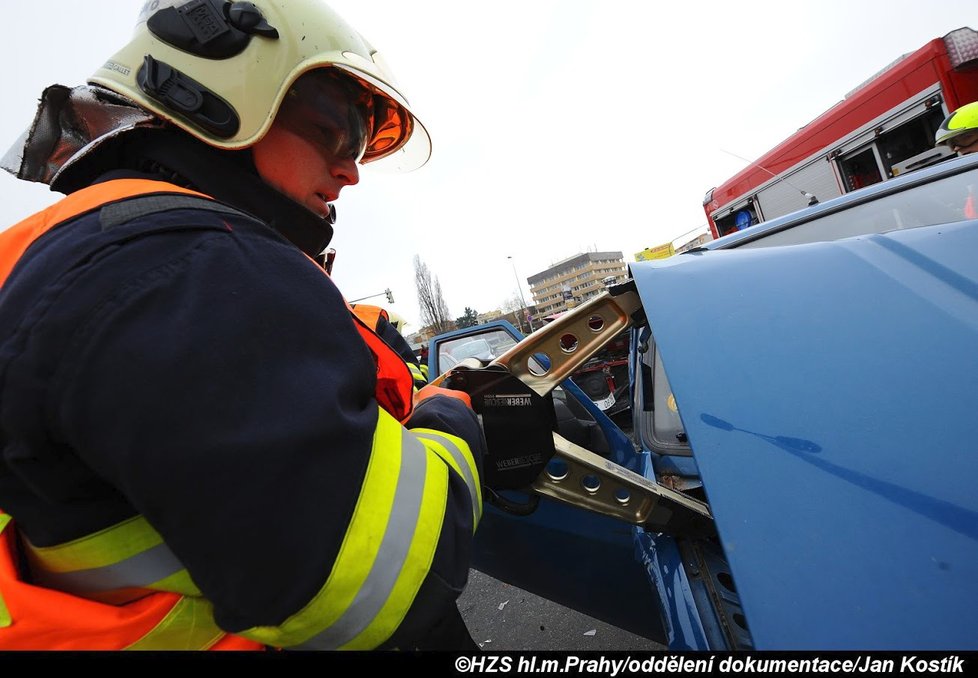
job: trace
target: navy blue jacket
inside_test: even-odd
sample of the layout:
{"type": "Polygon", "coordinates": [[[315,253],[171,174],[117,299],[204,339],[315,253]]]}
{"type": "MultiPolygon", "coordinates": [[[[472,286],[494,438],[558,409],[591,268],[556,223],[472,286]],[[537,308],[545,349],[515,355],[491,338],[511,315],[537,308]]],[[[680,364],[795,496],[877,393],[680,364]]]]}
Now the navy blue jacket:
{"type": "MultiPolygon", "coordinates": [[[[214,607],[217,622],[228,631],[279,623],[299,609],[322,587],[341,542],[365,471],[377,418],[374,363],[333,283],[287,240],[255,219],[198,209],[176,209],[105,228],[95,211],[44,234],[23,256],[0,292],[0,503],[35,546],[58,545],[142,513],[164,537],[214,607]]],[[[471,504],[465,484],[451,473],[449,503],[434,564],[402,629],[425,629],[445,614],[466,582],[472,531],[471,504]]],[[[436,397],[422,402],[407,426],[431,428],[461,436],[479,460],[484,444],[475,414],[453,399],[436,397]]],[[[406,630],[393,638],[391,645],[408,646],[415,640],[406,630]]]]}

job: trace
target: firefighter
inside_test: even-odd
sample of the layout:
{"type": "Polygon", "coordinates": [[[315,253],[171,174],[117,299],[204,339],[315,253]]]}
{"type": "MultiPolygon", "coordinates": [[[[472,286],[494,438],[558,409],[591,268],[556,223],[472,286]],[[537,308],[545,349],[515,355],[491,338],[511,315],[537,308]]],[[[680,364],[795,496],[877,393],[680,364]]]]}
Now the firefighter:
{"type": "Polygon", "coordinates": [[[390,336],[388,343],[397,349],[399,353],[405,360],[415,380],[416,387],[423,388],[428,382],[428,366],[425,362],[421,362],[419,356],[410,346],[405,338],[406,320],[398,314],[391,312],[387,312],[387,321],[390,328],[398,334],[395,338],[391,330],[387,330],[380,336],[390,336]]]}
{"type": "Polygon", "coordinates": [[[131,40],[80,87],[49,86],[10,169],[22,179],[42,182],[68,197],[0,234],[0,622],[0,648],[51,649],[472,648],[454,601],[466,583],[472,536],[482,513],[479,474],[484,438],[464,395],[429,386],[415,393],[406,363],[353,314],[315,259],[332,235],[333,201],[359,178],[359,165],[377,162],[411,170],[428,160],[429,138],[368,43],[319,0],[157,0],[145,3],[131,40]]]}
{"type": "Polygon", "coordinates": [[[978,151],[978,102],[973,102],[962,106],[945,118],[935,135],[936,145],[945,145],[962,156],[978,151]]]}
{"type": "Polygon", "coordinates": [[[365,304],[351,304],[351,309],[355,315],[369,327],[400,355],[405,362],[412,376],[416,388],[421,389],[427,384],[427,365],[422,364],[401,333],[405,323],[401,317],[378,306],[365,304]]]}
{"type": "MultiPolygon", "coordinates": [[[[935,136],[937,145],[947,145],[952,151],[956,151],[960,155],[965,155],[978,151],[978,102],[973,102],[960,107],[944,119],[935,136]]],[[[976,196],[976,189],[973,184],[969,184],[962,211],[965,218],[970,219],[978,219],[978,196],[976,196]]]]}
{"type": "Polygon", "coordinates": [[[399,333],[403,335],[406,327],[407,323],[404,318],[393,312],[388,312],[389,317],[388,319],[390,323],[399,333]]]}

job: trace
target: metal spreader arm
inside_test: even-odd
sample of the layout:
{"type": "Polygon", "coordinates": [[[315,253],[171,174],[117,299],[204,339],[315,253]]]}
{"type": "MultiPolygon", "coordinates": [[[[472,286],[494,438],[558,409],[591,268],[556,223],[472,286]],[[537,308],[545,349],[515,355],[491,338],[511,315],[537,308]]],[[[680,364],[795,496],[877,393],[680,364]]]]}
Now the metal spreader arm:
{"type": "MultiPolygon", "coordinates": [[[[712,534],[715,530],[709,507],[705,503],[658,484],[553,433],[553,457],[527,489],[538,494],[658,532],[696,536],[712,534]]],[[[505,370],[543,398],[621,332],[631,327],[642,310],[641,302],[632,282],[591,300],[531,334],[485,368],[491,371],[505,370]]]]}

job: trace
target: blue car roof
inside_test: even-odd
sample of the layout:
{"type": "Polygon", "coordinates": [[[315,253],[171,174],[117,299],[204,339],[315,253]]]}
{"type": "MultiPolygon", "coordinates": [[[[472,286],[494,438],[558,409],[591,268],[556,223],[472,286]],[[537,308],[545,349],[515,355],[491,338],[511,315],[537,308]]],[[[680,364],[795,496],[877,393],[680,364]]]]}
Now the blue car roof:
{"type": "Polygon", "coordinates": [[[965,222],[788,247],[703,251],[631,267],[668,374],[757,648],[948,649],[978,646],[978,395],[978,222],[965,222]]]}

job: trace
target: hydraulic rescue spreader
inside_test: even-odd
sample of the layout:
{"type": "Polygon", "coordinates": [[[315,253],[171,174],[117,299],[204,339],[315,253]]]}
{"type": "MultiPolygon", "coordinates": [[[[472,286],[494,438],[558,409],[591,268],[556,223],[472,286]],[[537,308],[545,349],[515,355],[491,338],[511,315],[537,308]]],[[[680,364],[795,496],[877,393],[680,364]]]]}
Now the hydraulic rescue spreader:
{"type": "Polygon", "coordinates": [[[541,495],[643,527],[650,531],[701,537],[715,533],[712,515],[705,503],[657,483],[563,438],[558,432],[551,391],[622,331],[645,322],[641,302],[632,281],[614,287],[533,333],[487,365],[472,357],[433,382],[468,393],[482,422],[488,446],[483,472],[484,498],[504,511],[525,515],[535,510],[541,495]],[[514,489],[530,494],[529,502],[516,502],[501,492],[514,489]]]}

